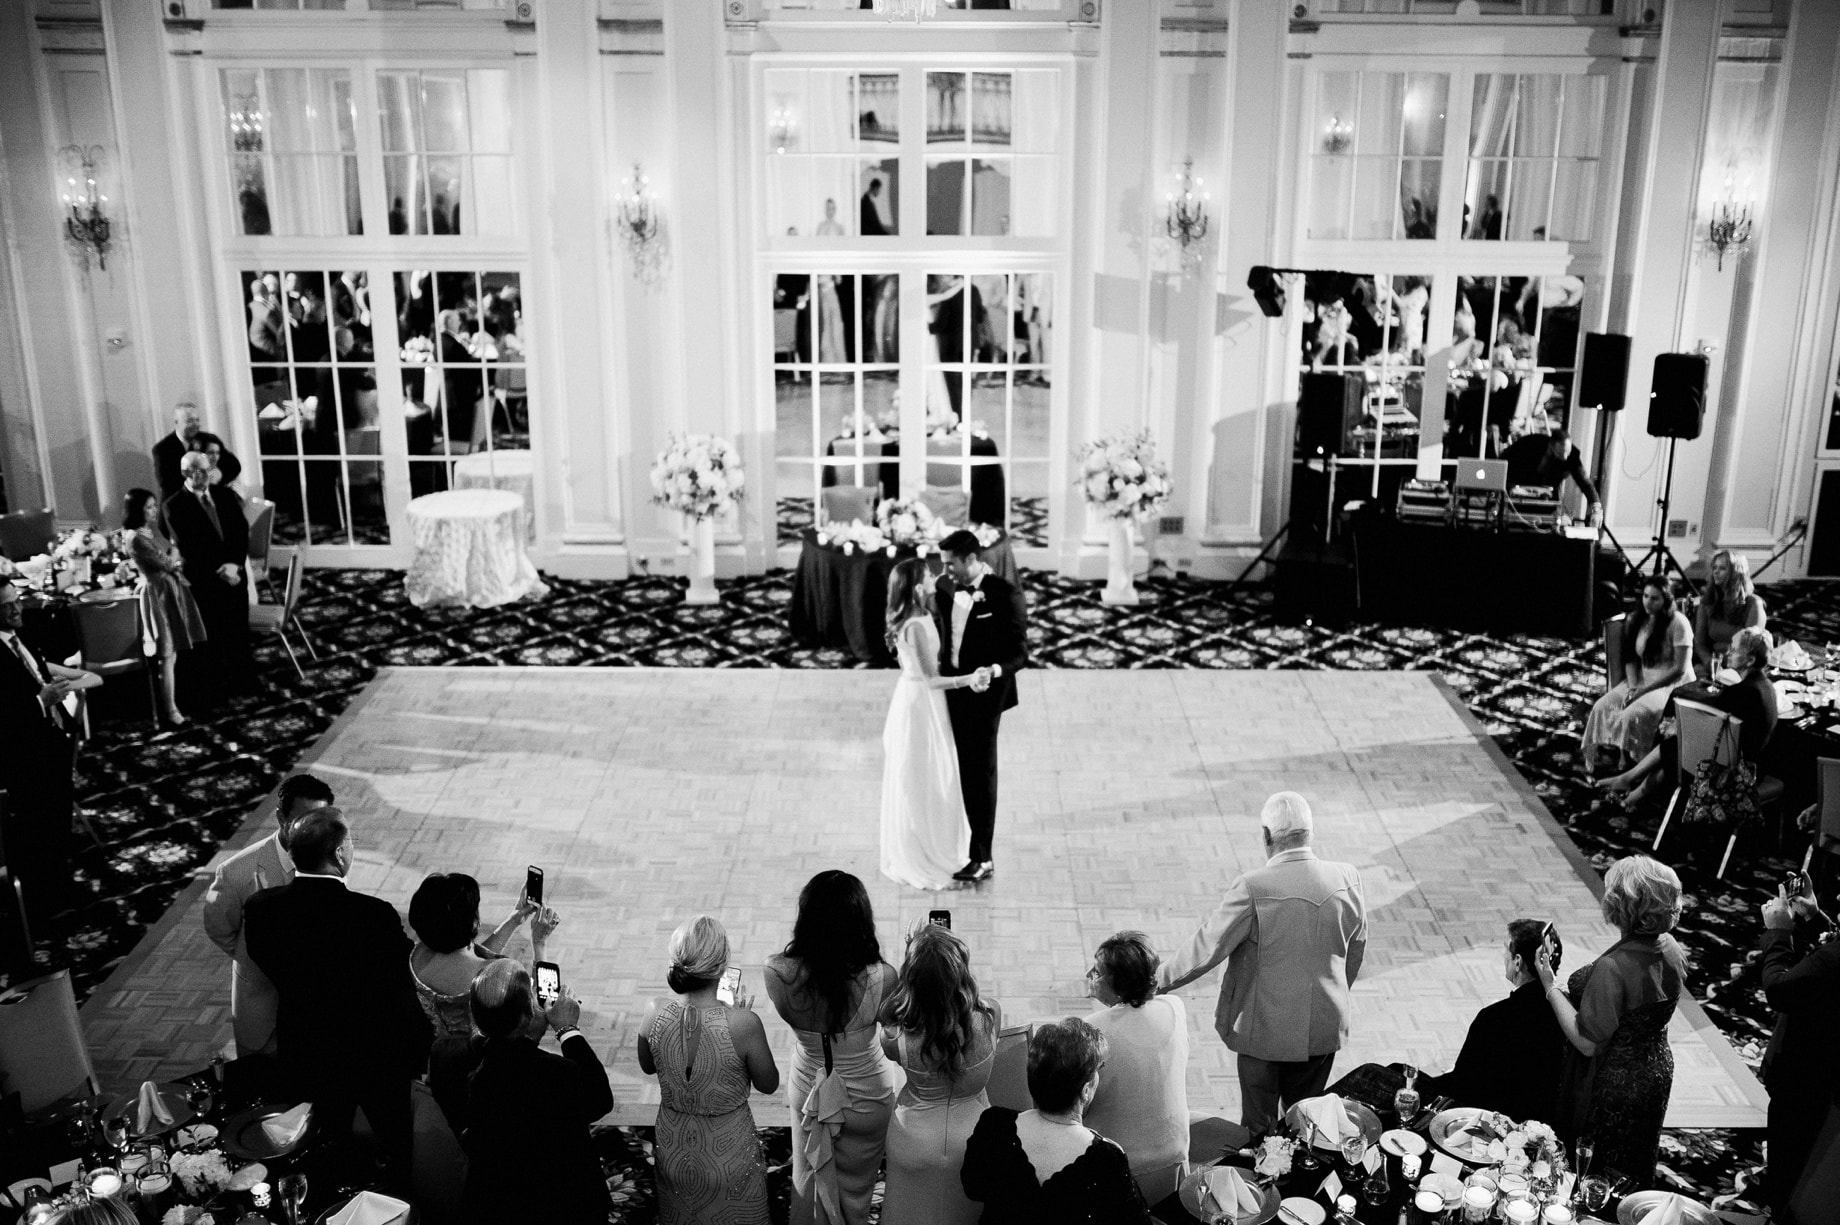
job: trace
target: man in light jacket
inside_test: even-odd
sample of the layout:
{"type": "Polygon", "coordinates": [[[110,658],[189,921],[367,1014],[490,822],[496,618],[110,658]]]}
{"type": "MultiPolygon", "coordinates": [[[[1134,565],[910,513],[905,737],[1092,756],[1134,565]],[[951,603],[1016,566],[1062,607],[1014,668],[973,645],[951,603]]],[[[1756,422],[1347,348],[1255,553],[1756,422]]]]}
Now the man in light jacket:
{"type": "Polygon", "coordinates": [[[1243,1125],[1257,1134],[1271,1129],[1287,1106],[1325,1091],[1334,1055],[1348,1039],[1349,992],[1360,970],[1366,943],[1365,910],[1358,873],[1352,865],[1317,859],[1310,846],[1314,826],[1307,801],[1295,792],[1279,792],[1266,801],[1260,816],[1268,863],[1241,875],[1186,946],[1159,970],[1159,991],[1175,991],[1227,961],[1216,1016],[1216,1030],[1238,1058],[1243,1125]]]}
{"type": "Polygon", "coordinates": [[[276,831],[228,857],[218,866],[204,899],[202,920],[209,938],[232,959],[231,1006],[237,1056],[274,1052],[278,996],[273,985],[249,957],[244,939],[243,922],[245,902],[258,891],[292,882],[296,871],[287,850],[290,826],[306,813],[332,805],[335,795],[324,782],[309,774],[297,774],[283,781],[277,795],[276,831]]]}

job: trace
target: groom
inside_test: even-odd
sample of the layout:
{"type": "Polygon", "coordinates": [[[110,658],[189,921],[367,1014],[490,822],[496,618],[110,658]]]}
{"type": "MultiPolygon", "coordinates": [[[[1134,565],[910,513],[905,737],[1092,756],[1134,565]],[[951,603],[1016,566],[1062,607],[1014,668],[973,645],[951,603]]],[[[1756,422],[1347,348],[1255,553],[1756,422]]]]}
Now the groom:
{"type": "Polygon", "coordinates": [[[948,689],[945,694],[956,746],[964,803],[970,830],[970,861],[953,878],[976,883],[993,877],[992,844],[996,811],[998,775],[997,750],[1001,714],[1017,704],[1015,673],[1027,665],[1026,608],[1023,596],[982,562],[978,538],[968,530],[957,530],[940,542],[947,569],[935,592],[941,644],[941,675],[967,675],[987,666],[993,678],[987,688],[948,689]]]}

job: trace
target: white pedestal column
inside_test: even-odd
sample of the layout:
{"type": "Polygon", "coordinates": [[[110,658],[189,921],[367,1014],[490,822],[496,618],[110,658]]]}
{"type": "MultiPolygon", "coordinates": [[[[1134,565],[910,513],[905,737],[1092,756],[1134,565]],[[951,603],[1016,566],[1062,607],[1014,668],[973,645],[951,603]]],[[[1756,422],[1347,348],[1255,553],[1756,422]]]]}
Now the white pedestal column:
{"type": "Polygon", "coordinates": [[[1140,601],[1133,580],[1133,521],[1128,518],[1109,519],[1108,556],[1108,579],[1102,594],[1102,602],[1109,605],[1134,605],[1140,601]]]}
{"type": "Polygon", "coordinates": [[[687,560],[689,576],[689,586],[685,603],[703,605],[719,603],[719,595],[714,583],[715,567],[715,524],[712,516],[691,520],[689,526],[690,545],[687,560]]]}

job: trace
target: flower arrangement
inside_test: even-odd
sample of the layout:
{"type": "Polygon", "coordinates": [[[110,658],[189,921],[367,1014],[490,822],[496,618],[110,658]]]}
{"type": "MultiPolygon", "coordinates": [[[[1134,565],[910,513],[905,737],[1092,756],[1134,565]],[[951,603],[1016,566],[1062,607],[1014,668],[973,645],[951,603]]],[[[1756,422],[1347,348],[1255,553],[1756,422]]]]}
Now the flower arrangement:
{"type": "Polygon", "coordinates": [[[877,508],[875,518],[877,524],[887,536],[899,544],[935,543],[954,530],[954,526],[946,523],[924,503],[914,499],[902,500],[884,499],[877,508]]]}
{"type": "Polygon", "coordinates": [[[227,1187],[232,1177],[232,1172],[223,1154],[215,1149],[202,1152],[181,1151],[174,1153],[171,1159],[171,1171],[178,1178],[186,1195],[194,1199],[213,1195],[227,1187]]]}
{"type": "Polygon", "coordinates": [[[199,1207],[187,1205],[176,1205],[168,1210],[162,1218],[161,1225],[215,1225],[214,1216],[199,1207]]]}
{"type": "Polygon", "coordinates": [[[853,553],[858,547],[867,551],[891,549],[893,545],[887,535],[879,526],[855,520],[847,524],[831,523],[817,529],[817,540],[820,545],[838,545],[847,553],[853,553]]]}
{"type": "Polygon", "coordinates": [[[1275,1179],[1284,1177],[1290,1173],[1297,1144],[1295,1140],[1282,1134],[1267,1135],[1252,1151],[1254,1156],[1254,1173],[1262,1178],[1275,1179]]]}
{"type": "Polygon", "coordinates": [[[967,424],[961,421],[960,415],[945,404],[929,406],[926,421],[926,429],[929,437],[945,439],[967,430],[976,438],[988,439],[990,435],[987,425],[981,421],[974,420],[967,424]]]}
{"type": "Polygon", "coordinates": [[[401,347],[400,356],[402,363],[406,365],[427,365],[433,363],[435,355],[432,341],[426,337],[418,336],[412,338],[401,347]]]}
{"type": "MultiPolygon", "coordinates": [[[[863,414],[861,434],[864,439],[882,441],[898,436],[899,430],[898,412],[891,410],[874,417],[863,414]]],[[[857,415],[851,414],[843,421],[838,437],[845,439],[854,439],[858,432],[857,415]]]]}
{"type": "Polygon", "coordinates": [[[691,434],[680,437],[672,435],[665,450],[659,454],[650,471],[654,503],[674,509],[699,521],[714,516],[744,497],[745,477],[737,450],[725,439],[713,435],[691,434]]]}
{"type": "Polygon", "coordinates": [[[70,562],[82,558],[103,558],[112,553],[120,552],[108,534],[92,528],[86,529],[71,529],[59,534],[50,553],[55,561],[70,562]]]}
{"type": "Polygon", "coordinates": [[[1136,432],[1123,431],[1088,443],[1079,451],[1080,469],[1079,483],[1087,503],[1109,518],[1130,519],[1158,511],[1166,504],[1170,492],[1168,467],[1157,458],[1151,433],[1148,429],[1136,432]]]}

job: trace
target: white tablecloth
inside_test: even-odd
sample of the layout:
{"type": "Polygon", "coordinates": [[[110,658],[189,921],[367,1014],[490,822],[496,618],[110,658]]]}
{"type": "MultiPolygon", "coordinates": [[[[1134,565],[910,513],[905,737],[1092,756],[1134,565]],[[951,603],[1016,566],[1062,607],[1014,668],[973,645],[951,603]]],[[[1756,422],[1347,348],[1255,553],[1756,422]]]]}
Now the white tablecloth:
{"type": "Polygon", "coordinates": [[[416,553],[404,583],[410,600],[416,607],[455,603],[487,608],[548,592],[524,550],[525,502],[520,494],[502,490],[469,489],[444,491],[413,499],[408,505],[409,522],[416,553]]]}
{"type": "Polygon", "coordinates": [[[525,536],[527,543],[534,543],[534,457],[530,451],[520,449],[483,451],[462,457],[454,463],[454,488],[463,490],[480,488],[508,490],[522,495],[526,509],[525,522],[525,536]]]}

